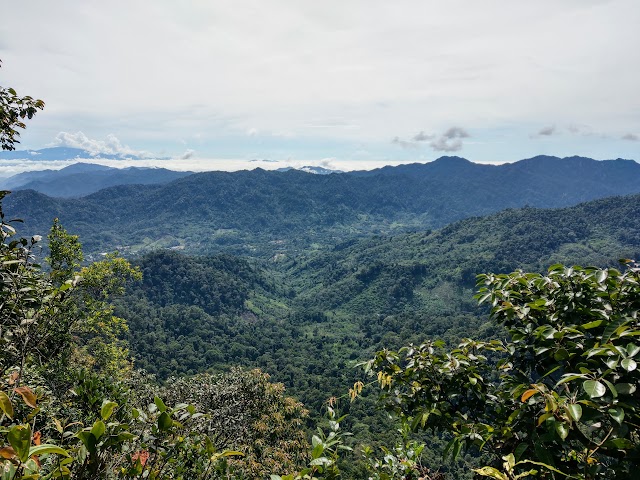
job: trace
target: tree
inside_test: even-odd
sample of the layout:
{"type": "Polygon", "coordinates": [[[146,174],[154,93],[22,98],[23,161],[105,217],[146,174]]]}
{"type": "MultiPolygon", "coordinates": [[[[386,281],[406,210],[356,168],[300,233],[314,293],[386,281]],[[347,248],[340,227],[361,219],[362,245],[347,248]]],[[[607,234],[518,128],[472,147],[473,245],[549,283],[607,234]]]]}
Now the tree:
{"type": "Polygon", "coordinates": [[[427,342],[422,345],[405,347],[398,352],[381,351],[366,367],[375,369],[388,406],[414,427],[439,430],[453,436],[446,451],[455,457],[463,447],[475,447],[494,456],[492,464],[475,470],[476,474],[504,480],[534,476],[538,478],[636,478],[635,467],[640,458],[640,401],[636,392],[640,381],[637,363],[640,353],[637,338],[640,334],[640,267],[626,259],[625,270],[551,266],[547,275],[519,272],[499,275],[490,274],[478,276],[479,303],[490,302],[492,319],[505,327],[509,339],[481,342],[465,339],[454,350],[446,351],[443,342],[427,342]]]}
{"type": "Polygon", "coordinates": [[[3,150],[15,150],[15,144],[19,143],[18,138],[20,135],[18,128],[24,129],[26,126],[24,122],[24,118],[32,119],[38,110],[42,110],[45,105],[42,100],[34,99],[31,96],[19,97],[13,88],[0,87],[0,145],[3,150]]]}

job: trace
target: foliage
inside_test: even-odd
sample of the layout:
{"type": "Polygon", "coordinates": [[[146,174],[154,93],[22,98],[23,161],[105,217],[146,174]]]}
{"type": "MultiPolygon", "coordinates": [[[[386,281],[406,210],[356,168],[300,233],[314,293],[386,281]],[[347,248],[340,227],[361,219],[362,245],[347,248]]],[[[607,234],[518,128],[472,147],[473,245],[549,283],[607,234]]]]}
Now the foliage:
{"type": "Polygon", "coordinates": [[[209,437],[218,450],[229,449],[242,451],[244,455],[240,461],[234,460],[230,461],[236,472],[250,478],[262,478],[271,471],[292,472],[300,470],[306,462],[308,443],[303,428],[308,413],[298,401],[286,396],[283,385],[271,383],[267,375],[258,370],[247,371],[235,367],[227,373],[215,375],[203,374],[192,377],[170,378],[160,392],[169,402],[180,402],[192,404],[200,411],[207,415],[194,426],[194,430],[209,437]]]}
{"type": "Polygon", "coordinates": [[[51,272],[50,276],[55,283],[62,283],[67,280],[73,278],[78,271],[84,259],[82,248],[77,235],[70,235],[60,223],[58,218],[55,218],[47,238],[50,256],[45,259],[49,264],[51,268],[51,272]]]}
{"type": "Polygon", "coordinates": [[[312,441],[311,458],[307,466],[301,470],[298,474],[291,474],[283,476],[272,474],[271,480],[317,480],[321,479],[330,480],[335,480],[341,476],[339,465],[340,452],[352,450],[345,444],[344,440],[350,433],[341,431],[340,424],[345,418],[344,416],[338,418],[335,411],[331,407],[327,407],[328,427],[328,433],[320,427],[317,428],[317,433],[312,436],[312,441]]]}
{"type": "Polygon", "coordinates": [[[1,150],[15,150],[15,144],[19,143],[18,138],[20,134],[17,129],[24,129],[26,126],[24,122],[25,118],[32,119],[38,110],[44,109],[44,101],[35,99],[29,96],[20,97],[13,88],[0,87],[0,144],[1,150]]]}
{"type": "Polygon", "coordinates": [[[505,480],[535,475],[545,479],[563,476],[574,478],[633,478],[640,451],[639,406],[636,390],[640,382],[636,361],[640,349],[634,341],[640,333],[638,318],[640,303],[640,269],[628,260],[626,270],[552,266],[547,275],[520,272],[479,275],[479,302],[491,302],[493,319],[507,328],[510,340],[483,342],[465,340],[451,351],[444,350],[441,341],[403,348],[399,352],[381,351],[367,366],[376,369],[389,406],[417,428],[430,428],[448,431],[454,435],[448,450],[455,457],[463,447],[477,446],[497,455],[493,464],[476,470],[477,474],[505,480]]]}
{"type": "MultiPolygon", "coordinates": [[[[4,375],[12,367],[20,369],[28,362],[39,363],[50,360],[63,352],[70,326],[76,320],[68,313],[67,308],[70,292],[74,286],[74,280],[69,280],[56,286],[46,275],[42,274],[40,267],[34,260],[33,252],[41,238],[37,235],[28,240],[24,238],[14,239],[15,229],[12,225],[18,221],[6,221],[0,204],[0,299],[0,316],[2,320],[0,330],[0,375],[4,375]]],[[[0,192],[0,203],[4,196],[8,192],[0,192]]]]}
{"type": "MultiPolygon", "coordinates": [[[[127,323],[115,321],[108,300],[114,295],[123,294],[125,283],[141,274],[123,259],[112,256],[76,271],[80,256],[77,240],[56,223],[50,237],[57,244],[50,256],[51,272],[43,272],[35,262],[33,250],[39,238],[12,240],[16,230],[5,220],[0,208],[2,301],[2,370],[0,378],[0,470],[2,478],[13,479],[178,478],[250,478],[279,462],[280,467],[293,470],[300,461],[296,454],[304,455],[305,439],[299,427],[306,413],[299,403],[283,396],[283,386],[270,384],[267,377],[259,372],[233,372],[235,383],[227,378],[226,390],[217,391],[221,384],[204,375],[190,383],[187,379],[176,380],[185,397],[192,396],[202,404],[213,401],[210,394],[218,392],[218,407],[239,392],[239,400],[228,411],[200,413],[195,406],[179,401],[167,404],[156,395],[146,404],[142,393],[160,389],[146,382],[123,379],[123,367],[112,363],[120,359],[112,353],[102,356],[99,349],[92,348],[92,340],[101,345],[118,338],[127,323]],[[237,443],[249,453],[246,463],[235,459],[245,456],[241,451],[218,448],[213,441],[225,436],[229,411],[240,409],[233,434],[242,436],[246,432],[252,445],[237,443]],[[76,361],[68,362],[62,354],[75,349],[76,361]],[[78,357],[91,365],[92,371],[82,370],[78,357]],[[218,436],[213,439],[207,434],[211,431],[218,436]]],[[[171,388],[165,391],[179,397],[171,388]]]]}

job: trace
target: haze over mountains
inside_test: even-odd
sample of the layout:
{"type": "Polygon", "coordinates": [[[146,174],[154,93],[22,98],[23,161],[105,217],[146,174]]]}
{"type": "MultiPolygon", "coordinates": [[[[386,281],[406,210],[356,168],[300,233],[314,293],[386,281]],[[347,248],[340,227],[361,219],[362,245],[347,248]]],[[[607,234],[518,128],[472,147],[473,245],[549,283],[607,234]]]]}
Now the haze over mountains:
{"type": "Polygon", "coordinates": [[[93,158],[98,159],[121,160],[129,159],[130,160],[139,160],[143,158],[138,155],[126,153],[93,153],[87,150],[77,148],[62,146],[51,147],[35,150],[26,150],[0,151],[0,160],[23,160],[46,161],[60,160],[87,159],[93,158]]]}
{"type": "Polygon", "coordinates": [[[84,196],[112,186],[135,184],[162,184],[191,174],[193,172],[178,172],[160,168],[135,167],[115,168],[95,164],[83,163],[77,163],[58,170],[51,170],[24,172],[0,181],[0,188],[8,190],[35,190],[52,197],[60,197],[67,198],[84,196]]]}
{"type": "MultiPolygon", "coordinates": [[[[86,249],[91,252],[119,249],[132,253],[163,247],[173,247],[199,253],[222,251],[265,257],[312,248],[323,248],[351,238],[377,234],[391,234],[436,228],[466,217],[484,215],[505,209],[527,206],[544,208],[563,207],[599,198],[640,192],[640,164],[629,160],[597,161],[581,157],[560,158],[541,156],[511,164],[497,165],[479,165],[458,157],[443,157],[431,163],[405,165],[369,171],[327,175],[315,175],[293,170],[285,172],[268,171],[210,172],[188,175],[165,184],[114,186],[78,199],[52,198],[32,190],[15,192],[6,199],[6,207],[25,220],[30,232],[47,232],[53,218],[58,217],[69,230],[81,235],[86,249]]],[[[132,171],[144,177],[155,171],[132,171]]],[[[93,172],[98,178],[103,171],[93,172]]]]}

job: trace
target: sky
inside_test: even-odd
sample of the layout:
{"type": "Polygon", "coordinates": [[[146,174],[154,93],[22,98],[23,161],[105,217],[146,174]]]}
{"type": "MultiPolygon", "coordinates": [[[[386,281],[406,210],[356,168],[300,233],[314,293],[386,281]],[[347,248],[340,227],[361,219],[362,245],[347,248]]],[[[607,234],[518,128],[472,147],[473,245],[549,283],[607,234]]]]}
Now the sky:
{"type": "Polygon", "coordinates": [[[194,0],[186,2],[156,0],[64,1],[3,1],[0,25],[0,85],[46,101],[46,108],[23,131],[19,148],[36,149],[58,145],[84,148],[96,154],[118,152],[142,155],[140,164],[199,170],[316,165],[346,170],[370,168],[388,164],[430,161],[444,155],[458,155],[479,163],[505,163],[541,154],[561,156],[581,155],[599,159],[628,158],[640,161],[640,6],[639,0],[457,0],[441,1],[419,0],[194,0]]]}

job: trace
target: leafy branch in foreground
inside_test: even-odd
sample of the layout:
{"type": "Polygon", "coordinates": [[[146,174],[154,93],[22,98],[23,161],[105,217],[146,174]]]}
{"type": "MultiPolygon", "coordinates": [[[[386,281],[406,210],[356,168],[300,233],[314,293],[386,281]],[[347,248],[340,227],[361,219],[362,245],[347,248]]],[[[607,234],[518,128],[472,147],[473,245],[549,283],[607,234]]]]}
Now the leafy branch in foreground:
{"type": "Polygon", "coordinates": [[[42,110],[45,104],[42,100],[34,99],[30,96],[20,97],[13,88],[0,87],[0,146],[2,150],[15,150],[15,143],[19,143],[18,138],[20,135],[18,128],[22,129],[26,128],[24,121],[25,118],[32,119],[38,110],[42,110]]]}
{"type": "Polygon", "coordinates": [[[381,351],[367,365],[368,370],[375,370],[389,409],[395,411],[416,429],[425,428],[449,432],[453,437],[445,453],[456,457],[463,448],[476,447],[495,456],[492,464],[475,470],[476,474],[504,480],[534,476],[541,478],[633,478],[640,455],[640,415],[637,391],[640,380],[637,362],[640,357],[638,311],[640,307],[640,268],[630,260],[624,260],[625,270],[552,266],[546,275],[518,272],[500,275],[488,274],[478,276],[479,293],[476,297],[480,303],[489,302],[493,319],[507,328],[509,339],[486,342],[463,340],[454,350],[446,351],[441,341],[403,348],[399,352],[381,351]]]}

